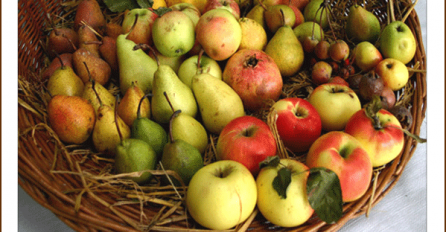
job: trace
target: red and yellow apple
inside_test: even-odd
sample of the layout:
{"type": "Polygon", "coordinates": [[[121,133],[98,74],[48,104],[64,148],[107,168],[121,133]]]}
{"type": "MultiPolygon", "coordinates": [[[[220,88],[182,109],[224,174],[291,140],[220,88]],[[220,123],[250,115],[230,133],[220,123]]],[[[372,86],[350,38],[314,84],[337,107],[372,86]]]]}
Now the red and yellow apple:
{"type": "Polygon", "coordinates": [[[221,132],[218,139],[216,149],[217,151],[216,156],[217,160],[233,160],[241,163],[250,170],[255,177],[259,171],[259,163],[263,161],[268,157],[276,155],[277,147],[274,136],[267,124],[261,120],[255,117],[246,115],[241,117],[235,118],[226,125],[221,132]]]}
{"type": "Polygon", "coordinates": [[[348,202],[355,201],[365,194],[370,184],[372,175],[372,164],[369,156],[367,152],[363,147],[360,142],[351,135],[341,131],[331,131],[321,136],[314,142],[309,151],[306,158],[306,164],[309,168],[324,167],[329,169],[336,173],[340,181],[343,202],[348,202]]]}
{"type": "Polygon", "coordinates": [[[371,43],[367,41],[363,41],[356,45],[356,46],[353,50],[354,61],[355,65],[359,67],[362,71],[367,72],[373,69],[377,64],[383,60],[382,56],[378,49],[371,43]]]}
{"type": "Polygon", "coordinates": [[[273,105],[271,110],[275,110],[277,112],[276,127],[283,144],[289,149],[294,152],[303,152],[308,150],[313,142],[321,135],[322,125],[320,116],[314,107],[305,99],[294,97],[285,98],[278,101],[273,105]]]}
{"type": "Polygon", "coordinates": [[[238,20],[240,17],[240,8],[238,4],[235,0],[207,0],[207,2],[202,12],[202,14],[203,14],[210,10],[219,8],[227,10],[238,20]]]}
{"type": "Polygon", "coordinates": [[[201,225],[207,228],[217,230],[224,230],[229,229],[245,221],[251,214],[254,210],[257,200],[257,189],[255,180],[251,173],[245,166],[238,162],[230,160],[223,160],[214,162],[203,167],[196,172],[189,183],[186,200],[187,209],[194,220],[201,225]]]}
{"type": "Polygon", "coordinates": [[[280,164],[275,167],[268,167],[262,168],[256,179],[258,196],[257,205],[260,212],[267,220],[276,225],[284,227],[293,227],[298,226],[306,222],[310,218],[314,211],[311,207],[309,203],[306,188],[306,184],[309,174],[309,168],[304,164],[298,161],[290,159],[281,159],[280,164]],[[291,181],[286,190],[286,198],[282,198],[273,187],[273,182],[279,171],[283,166],[291,170],[291,181]]]}
{"type": "Polygon", "coordinates": [[[408,69],[404,63],[396,59],[390,58],[386,58],[377,64],[375,68],[375,72],[383,79],[385,85],[390,87],[394,91],[399,90],[404,87],[407,83],[409,78],[409,73],[408,69]]]}
{"type": "Polygon", "coordinates": [[[223,81],[225,82],[235,90],[242,100],[245,109],[252,111],[256,111],[265,105],[265,102],[269,100],[277,101],[282,92],[283,82],[279,68],[271,57],[262,50],[252,49],[243,49],[236,52],[227,62],[222,75],[223,81]]]}
{"type": "Polygon", "coordinates": [[[397,118],[390,112],[384,109],[379,110],[376,115],[380,123],[375,123],[372,119],[368,118],[364,108],[353,115],[348,122],[345,128],[345,132],[356,138],[362,145],[367,152],[371,160],[373,167],[378,167],[386,164],[395,159],[402,151],[404,144],[404,134],[401,129],[401,125],[397,118]]]}
{"type": "Polygon", "coordinates": [[[350,88],[342,84],[331,83],[327,83],[321,85],[314,89],[312,93],[309,96],[309,102],[315,107],[321,118],[322,126],[322,130],[328,131],[343,130],[347,122],[354,113],[361,109],[361,104],[359,99],[356,93],[350,88]]]}

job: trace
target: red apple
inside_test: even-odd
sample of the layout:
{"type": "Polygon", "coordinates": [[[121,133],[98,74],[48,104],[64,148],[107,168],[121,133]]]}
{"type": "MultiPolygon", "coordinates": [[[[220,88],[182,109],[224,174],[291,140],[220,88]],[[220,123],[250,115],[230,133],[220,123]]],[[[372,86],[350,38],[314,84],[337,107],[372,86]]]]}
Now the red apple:
{"type": "Polygon", "coordinates": [[[138,9],[126,10],[124,14],[124,18],[122,24],[122,30],[123,34],[129,33],[126,38],[133,41],[137,44],[141,44],[140,43],[152,45],[153,44],[152,33],[152,28],[154,21],[159,16],[148,8],[136,8],[138,9]]]}
{"type": "Polygon", "coordinates": [[[279,68],[271,57],[261,50],[253,49],[243,49],[236,52],[228,61],[223,72],[223,81],[224,81],[235,90],[242,100],[244,105],[247,110],[254,111],[259,110],[264,104],[264,102],[270,99],[275,101],[279,98],[282,91],[283,83],[279,68]]]}
{"type": "Polygon", "coordinates": [[[255,177],[259,171],[259,163],[261,162],[270,156],[275,156],[277,147],[275,139],[268,125],[261,120],[255,117],[249,115],[240,117],[234,119],[224,127],[219,136],[217,143],[217,152],[216,156],[217,160],[231,160],[239,162],[249,169],[255,177]]]}
{"type": "Polygon", "coordinates": [[[345,128],[345,132],[356,138],[362,145],[367,152],[372,162],[373,167],[378,167],[387,164],[398,156],[402,151],[404,144],[404,134],[401,129],[401,125],[397,118],[390,112],[384,109],[379,110],[376,114],[379,122],[377,122],[367,117],[364,108],[353,115],[348,122],[345,128]]]}
{"type": "Polygon", "coordinates": [[[349,87],[349,83],[346,80],[339,76],[335,76],[331,78],[328,82],[328,83],[332,83],[344,85],[348,87],[349,87]]]}
{"type": "Polygon", "coordinates": [[[218,8],[226,9],[227,10],[232,14],[233,14],[236,19],[238,20],[240,17],[240,8],[238,4],[235,0],[208,0],[206,4],[202,13],[203,14],[210,10],[218,8]]]}
{"type": "Polygon", "coordinates": [[[294,12],[296,20],[295,21],[294,25],[291,27],[294,28],[299,25],[303,23],[304,21],[305,23],[305,19],[302,12],[295,6],[290,4],[291,5],[288,5],[294,12]]]}
{"type": "Polygon", "coordinates": [[[278,133],[285,146],[293,152],[303,152],[308,150],[313,142],[321,135],[322,126],[320,116],[316,110],[307,100],[295,97],[290,97],[278,101],[272,106],[272,110],[276,110],[278,115],[276,123],[278,133]]]}
{"type": "Polygon", "coordinates": [[[328,168],[337,174],[340,181],[343,201],[348,202],[355,201],[365,194],[370,184],[372,175],[372,164],[368,154],[359,141],[349,134],[341,131],[332,131],[323,135],[316,140],[311,147],[307,155],[306,164],[309,168],[322,167],[328,168]]]}

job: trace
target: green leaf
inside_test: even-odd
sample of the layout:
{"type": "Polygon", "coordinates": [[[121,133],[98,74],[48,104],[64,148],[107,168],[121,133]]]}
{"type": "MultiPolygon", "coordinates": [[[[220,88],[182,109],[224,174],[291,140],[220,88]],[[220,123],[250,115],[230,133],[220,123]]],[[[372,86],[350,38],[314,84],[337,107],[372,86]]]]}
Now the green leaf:
{"type": "Polygon", "coordinates": [[[342,204],[343,206],[342,197],[342,193],[340,183],[338,176],[334,172],[329,169],[321,167],[316,168],[311,168],[309,176],[307,182],[307,189],[308,199],[311,206],[315,211],[319,218],[327,223],[334,223],[338,221],[342,216],[342,204]]]}
{"type": "Polygon", "coordinates": [[[139,6],[136,2],[135,0],[104,0],[104,2],[108,9],[113,12],[122,12],[128,9],[130,10],[131,9],[138,8],[139,6]]]}
{"type": "Polygon", "coordinates": [[[142,8],[150,8],[152,7],[154,2],[152,1],[154,0],[136,0],[137,4],[142,8]]]}
{"type": "Polygon", "coordinates": [[[280,169],[279,170],[277,175],[274,179],[272,185],[273,183],[273,187],[277,192],[282,199],[286,199],[286,191],[291,181],[291,170],[288,168],[284,167],[280,169]]]}
{"type": "Polygon", "coordinates": [[[266,159],[259,163],[260,170],[261,169],[265,167],[276,167],[278,164],[279,166],[280,160],[279,156],[270,156],[266,158],[266,159]]]}
{"type": "Polygon", "coordinates": [[[154,10],[153,11],[160,17],[164,14],[170,11],[172,11],[172,9],[168,7],[160,7],[154,10]]]}

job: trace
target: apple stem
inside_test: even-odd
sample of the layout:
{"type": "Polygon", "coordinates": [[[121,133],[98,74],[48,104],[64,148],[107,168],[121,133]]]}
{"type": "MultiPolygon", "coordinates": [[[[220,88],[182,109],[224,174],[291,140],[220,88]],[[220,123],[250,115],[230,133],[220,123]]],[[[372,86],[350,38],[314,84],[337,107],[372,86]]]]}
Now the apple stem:
{"type": "Polygon", "coordinates": [[[171,143],[174,143],[175,141],[173,137],[173,132],[172,134],[173,126],[173,119],[178,116],[181,112],[181,110],[178,110],[174,112],[171,117],[169,123],[169,136],[171,143]]]}
{"type": "Polygon", "coordinates": [[[168,103],[172,110],[172,112],[175,112],[174,108],[170,100],[169,99],[168,95],[167,94],[165,90],[163,93],[168,103]]]}

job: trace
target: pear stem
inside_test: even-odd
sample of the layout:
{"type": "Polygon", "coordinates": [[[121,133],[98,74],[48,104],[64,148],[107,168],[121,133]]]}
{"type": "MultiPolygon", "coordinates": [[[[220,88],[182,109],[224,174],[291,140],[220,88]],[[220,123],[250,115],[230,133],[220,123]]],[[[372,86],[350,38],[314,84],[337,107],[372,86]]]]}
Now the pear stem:
{"type": "Polygon", "coordinates": [[[160,62],[157,56],[156,52],[150,45],[146,44],[143,44],[142,43],[135,45],[133,48],[133,50],[143,49],[144,50],[150,50],[153,54],[159,68],[160,65],[160,62]]]}
{"type": "Polygon", "coordinates": [[[285,17],[284,13],[282,9],[280,9],[281,16],[281,20],[282,26],[285,26],[285,17]]]}
{"type": "Polygon", "coordinates": [[[174,143],[175,141],[173,137],[172,128],[173,130],[173,119],[178,116],[181,112],[181,110],[178,110],[174,112],[171,117],[169,123],[169,136],[171,143],[174,143]]]}
{"type": "Polygon", "coordinates": [[[135,14],[135,20],[126,37],[127,40],[127,38],[133,30],[135,27],[139,17],[139,14],[135,14]]]}
{"type": "Polygon", "coordinates": [[[90,80],[92,83],[92,88],[99,102],[100,106],[104,105],[103,104],[102,101],[99,96],[99,95],[96,90],[95,87],[95,80],[92,78],[91,77],[88,67],[85,61],[83,63],[87,70],[87,72],[89,75],[90,80]]]}
{"type": "Polygon", "coordinates": [[[263,9],[264,7],[264,10],[267,10],[267,8],[263,3],[261,0],[258,0],[259,4],[263,9]]]}
{"type": "Polygon", "coordinates": [[[168,103],[172,110],[172,112],[175,112],[174,108],[171,102],[168,97],[167,93],[164,91],[163,93],[168,103]]]}
{"type": "Polygon", "coordinates": [[[201,58],[204,52],[204,49],[201,49],[198,55],[197,62],[197,74],[201,74],[202,72],[201,62],[201,58]]]}
{"type": "Polygon", "coordinates": [[[145,95],[140,99],[138,106],[137,113],[137,118],[141,118],[141,114],[140,111],[143,100],[152,95],[153,94],[149,93],[145,95]]]}
{"type": "Polygon", "coordinates": [[[121,142],[122,142],[123,139],[122,134],[120,130],[120,129],[118,121],[118,112],[117,110],[119,94],[118,96],[117,94],[116,99],[114,111],[115,123],[119,137],[121,142]]]}
{"type": "Polygon", "coordinates": [[[54,50],[52,50],[53,52],[56,56],[60,62],[61,64],[61,69],[65,69],[65,65],[64,65],[63,61],[58,53],[54,50]]]}

